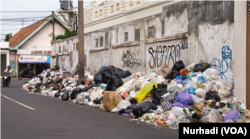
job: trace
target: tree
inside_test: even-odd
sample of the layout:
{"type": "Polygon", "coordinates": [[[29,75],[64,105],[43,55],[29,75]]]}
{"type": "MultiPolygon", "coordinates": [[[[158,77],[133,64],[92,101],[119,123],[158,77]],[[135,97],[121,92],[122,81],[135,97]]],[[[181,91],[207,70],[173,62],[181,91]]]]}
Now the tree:
{"type": "Polygon", "coordinates": [[[9,40],[12,36],[12,33],[8,33],[10,34],[6,34],[5,39],[6,42],[9,42],[9,40]]]}
{"type": "Polygon", "coordinates": [[[76,31],[72,31],[66,30],[65,31],[64,35],[59,35],[55,37],[57,41],[58,40],[60,39],[64,39],[74,36],[76,34],[77,35],[76,31]]]}

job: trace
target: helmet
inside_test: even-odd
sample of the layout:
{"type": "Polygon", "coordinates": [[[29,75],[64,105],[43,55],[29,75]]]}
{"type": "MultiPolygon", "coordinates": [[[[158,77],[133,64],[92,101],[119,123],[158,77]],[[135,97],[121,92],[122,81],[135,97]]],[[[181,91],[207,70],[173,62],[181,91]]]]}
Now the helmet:
{"type": "Polygon", "coordinates": [[[11,66],[8,66],[8,70],[12,69],[11,68],[11,66]]]}

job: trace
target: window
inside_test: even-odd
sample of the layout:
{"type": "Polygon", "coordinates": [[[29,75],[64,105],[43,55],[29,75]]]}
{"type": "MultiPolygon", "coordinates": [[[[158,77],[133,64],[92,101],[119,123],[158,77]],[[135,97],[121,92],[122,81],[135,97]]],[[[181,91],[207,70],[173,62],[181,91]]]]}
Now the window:
{"type": "Polygon", "coordinates": [[[108,32],[105,32],[105,46],[108,46],[108,41],[109,37],[108,36],[108,32]]]}
{"type": "Polygon", "coordinates": [[[99,17],[98,16],[98,11],[96,11],[95,14],[95,18],[99,17]]]}
{"type": "Polygon", "coordinates": [[[98,39],[96,39],[96,47],[98,47],[98,39]]]}
{"type": "Polygon", "coordinates": [[[78,41],[76,44],[76,49],[78,52],[78,41]]]}
{"type": "Polygon", "coordinates": [[[133,1],[129,1],[129,6],[133,6],[133,1]]]}
{"type": "Polygon", "coordinates": [[[140,4],[140,0],[137,0],[136,3],[136,4],[140,4]]]}
{"type": "Polygon", "coordinates": [[[135,29],[135,41],[140,41],[140,29],[135,29]]]}
{"type": "Polygon", "coordinates": [[[73,50],[75,50],[75,44],[73,44],[73,50]]]}
{"type": "Polygon", "coordinates": [[[155,27],[153,25],[152,27],[148,27],[148,35],[149,39],[150,37],[154,37],[155,31],[155,27]]]}
{"type": "Polygon", "coordinates": [[[103,37],[100,37],[100,46],[103,46],[103,37]]]}
{"type": "Polygon", "coordinates": [[[63,48],[63,52],[66,52],[66,49],[64,45],[63,48]]]}
{"type": "Polygon", "coordinates": [[[128,32],[125,32],[125,37],[124,41],[128,41],[128,32]]]}
{"type": "Polygon", "coordinates": [[[113,13],[114,9],[114,8],[113,4],[110,8],[110,12],[113,13]]]}
{"type": "Polygon", "coordinates": [[[116,6],[116,11],[119,11],[119,3],[117,3],[116,6]]]}
{"type": "Polygon", "coordinates": [[[102,14],[102,10],[100,10],[99,15],[101,18],[102,14]]]}
{"type": "Polygon", "coordinates": [[[59,54],[61,51],[61,46],[59,46],[59,54]]]}

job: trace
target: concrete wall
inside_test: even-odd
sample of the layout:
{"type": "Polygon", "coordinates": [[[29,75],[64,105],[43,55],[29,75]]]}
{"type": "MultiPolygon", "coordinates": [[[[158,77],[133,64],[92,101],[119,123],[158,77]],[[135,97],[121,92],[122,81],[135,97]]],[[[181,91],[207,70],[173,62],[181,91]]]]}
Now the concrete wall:
{"type": "Polygon", "coordinates": [[[17,77],[18,73],[17,74],[18,68],[17,62],[16,51],[10,51],[9,56],[9,65],[11,66],[12,72],[13,72],[12,77],[17,77]]]}
{"type": "MultiPolygon", "coordinates": [[[[93,71],[98,71],[102,65],[113,65],[117,67],[131,70],[133,72],[140,72],[145,73],[152,72],[156,72],[163,64],[168,63],[171,67],[177,60],[183,60],[184,64],[188,65],[192,63],[198,63],[202,61],[210,63],[213,68],[217,69],[220,73],[222,78],[230,82],[234,82],[237,92],[234,93],[239,97],[241,102],[245,102],[245,77],[246,73],[240,70],[245,69],[245,55],[240,56],[246,48],[245,33],[243,33],[243,40],[241,39],[242,33],[246,31],[246,6],[246,2],[222,1],[183,1],[179,2],[174,2],[164,3],[137,11],[131,12],[127,11],[125,15],[98,24],[85,26],[85,42],[86,66],[93,71]],[[100,36],[104,38],[104,44],[101,48],[100,43],[96,46],[96,39],[100,40],[100,36]],[[135,40],[135,29],[140,29],[140,40],[135,40]],[[148,37],[149,27],[154,27],[153,37],[148,37]],[[128,41],[125,41],[125,32],[128,32],[128,41]],[[108,33],[108,38],[104,35],[108,33]],[[240,31],[236,31],[237,27],[240,31]]],[[[77,58],[78,53],[75,54],[77,58]]]]}

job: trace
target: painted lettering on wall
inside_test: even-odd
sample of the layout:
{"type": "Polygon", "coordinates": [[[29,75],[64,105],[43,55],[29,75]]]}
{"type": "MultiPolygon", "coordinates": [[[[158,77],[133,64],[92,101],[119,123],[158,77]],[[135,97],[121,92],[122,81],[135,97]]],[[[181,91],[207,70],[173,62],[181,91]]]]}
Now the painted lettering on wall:
{"type": "Polygon", "coordinates": [[[222,49],[221,53],[222,55],[222,59],[220,60],[216,58],[213,58],[212,62],[210,63],[211,67],[216,69],[220,72],[222,79],[223,77],[226,81],[227,79],[225,75],[225,74],[228,70],[228,69],[232,67],[232,50],[228,47],[230,46],[223,46],[222,49]]]}
{"type": "Polygon", "coordinates": [[[137,53],[133,52],[132,53],[129,49],[128,51],[123,51],[122,62],[123,60],[123,66],[122,66],[123,68],[127,67],[132,68],[139,67],[141,64],[140,59],[136,57],[139,56],[136,54],[139,54],[139,50],[137,53]]]}
{"type": "Polygon", "coordinates": [[[165,63],[169,63],[168,64],[172,61],[174,63],[179,60],[181,55],[180,51],[180,47],[181,48],[179,44],[175,45],[169,46],[157,46],[156,49],[153,49],[151,46],[148,51],[151,56],[150,61],[149,59],[149,64],[150,68],[157,68],[162,67],[165,63]]]}
{"type": "Polygon", "coordinates": [[[188,49],[188,45],[187,40],[183,40],[179,43],[181,44],[181,49],[188,49]]]}
{"type": "Polygon", "coordinates": [[[34,55],[51,55],[52,51],[32,51],[31,54],[34,55]]]}

